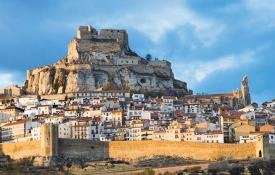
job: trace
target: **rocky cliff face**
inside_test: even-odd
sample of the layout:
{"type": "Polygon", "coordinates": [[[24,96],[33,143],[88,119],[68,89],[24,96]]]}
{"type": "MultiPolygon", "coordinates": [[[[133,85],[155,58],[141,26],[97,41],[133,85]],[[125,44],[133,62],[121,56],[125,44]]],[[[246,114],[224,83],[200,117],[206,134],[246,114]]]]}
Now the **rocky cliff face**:
{"type": "Polygon", "coordinates": [[[171,64],[167,61],[147,61],[143,59],[130,49],[128,43],[128,36],[126,30],[120,30],[102,29],[99,34],[95,29],[90,26],[80,26],[77,31],[77,36],[73,38],[68,47],[68,54],[55,64],[49,65],[32,70],[27,70],[27,78],[24,89],[29,94],[48,94],[63,93],[85,91],[92,91],[99,88],[112,89],[124,89],[153,91],[155,90],[178,89],[184,93],[188,93],[188,91],[186,83],[175,79],[171,68],[171,64]]]}

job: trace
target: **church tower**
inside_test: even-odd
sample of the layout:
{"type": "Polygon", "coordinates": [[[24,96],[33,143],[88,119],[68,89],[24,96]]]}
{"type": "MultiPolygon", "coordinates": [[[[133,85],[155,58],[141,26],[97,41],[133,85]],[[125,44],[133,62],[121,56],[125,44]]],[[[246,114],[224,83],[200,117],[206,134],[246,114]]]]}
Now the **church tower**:
{"type": "Polygon", "coordinates": [[[241,86],[242,97],[243,101],[243,105],[246,106],[251,104],[251,99],[249,89],[248,82],[248,78],[246,74],[243,78],[241,86]]]}

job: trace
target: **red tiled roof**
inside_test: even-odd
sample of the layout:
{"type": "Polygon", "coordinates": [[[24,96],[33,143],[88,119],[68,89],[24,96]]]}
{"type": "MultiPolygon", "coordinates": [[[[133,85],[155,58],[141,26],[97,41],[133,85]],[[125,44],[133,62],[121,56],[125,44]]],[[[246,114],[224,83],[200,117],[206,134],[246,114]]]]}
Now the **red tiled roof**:
{"type": "Polygon", "coordinates": [[[13,122],[8,123],[1,127],[5,127],[15,125],[26,123],[26,122],[31,120],[28,119],[25,119],[21,120],[13,122]]]}

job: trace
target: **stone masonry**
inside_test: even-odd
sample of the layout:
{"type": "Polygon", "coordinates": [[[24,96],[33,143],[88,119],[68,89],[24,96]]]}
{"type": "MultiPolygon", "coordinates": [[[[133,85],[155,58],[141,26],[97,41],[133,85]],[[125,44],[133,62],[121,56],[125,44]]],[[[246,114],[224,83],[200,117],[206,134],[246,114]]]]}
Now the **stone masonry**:
{"type": "Polygon", "coordinates": [[[27,78],[23,89],[29,94],[37,94],[41,95],[63,93],[85,91],[92,91],[101,88],[107,88],[125,90],[137,90],[153,91],[171,89],[179,90],[185,94],[189,93],[186,83],[175,79],[172,71],[170,62],[164,60],[158,61],[148,61],[142,58],[130,49],[128,42],[128,35],[125,30],[103,29],[99,32],[91,26],[80,26],[77,31],[77,36],[72,39],[68,47],[68,54],[63,58],[54,64],[48,65],[27,71],[27,78]]]}

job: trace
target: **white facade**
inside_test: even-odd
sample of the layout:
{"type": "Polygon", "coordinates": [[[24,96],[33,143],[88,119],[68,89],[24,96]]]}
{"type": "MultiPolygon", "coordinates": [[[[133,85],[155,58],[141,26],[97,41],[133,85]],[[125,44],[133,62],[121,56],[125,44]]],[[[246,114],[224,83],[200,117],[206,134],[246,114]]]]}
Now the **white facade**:
{"type": "Polygon", "coordinates": [[[79,120],[81,121],[75,120],[71,121],[70,120],[71,127],[71,131],[72,137],[70,138],[75,139],[91,139],[91,126],[89,121],[79,120]]]}
{"type": "Polygon", "coordinates": [[[45,123],[60,124],[63,122],[64,118],[63,116],[51,116],[46,118],[45,119],[45,123]]]}
{"type": "Polygon", "coordinates": [[[128,110],[127,119],[140,119],[142,111],[143,110],[129,110],[131,109],[128,110]]]}
{"type": "Polygon", "coordinates": [[[58,138],[72,138],[71,135],[71,127],[69,122],[65,122],[67,123],[62,123],[58,125],[58,138]]]}
{"type": "Polygon", "coordinates": [[[163,98],[163,100],[161,106],[161,111],[166,112],[172,112],[174,109],[173,103],[173,99],[167,98],[163,98]]]}
{"type": "Polygon", "coordinates": [[[34,121],[33,123],[31,120],[27,120],[26,119],[22,120],[16,121],[9,123],[5,124],[1,129],[1,134],[2,142],[17,142],[31,140],[32,136],[32,129],[39,126],[40,124],[41,123],[34,121]]]}
{"type": "Polygon", "coordinates": [[[64,116],[67,117],[74,118],[79,116],[79,113],[75,110],[65,110],[64,112],[64,116]]]}
{"type": "Polygon", "coordinates": [[[39,103],[38,97],[34,95],[35,96],[29,95],[27,96],[23,96],[18,98],[18,103],[23,106],[37,106],[39,103]]]}
{"type": "Polygon", "coordinates": [[[126,140],[133,141],[141,140],[141,128],[137,127],[133,127],[135,128],[127,128],[126,139],[126,140]]]}
{"type": "Polygon", "coordinates": [[[275,134],[270,134],[268,135],[269,141],[270,144],[275,144],[275,134]]]}
{"type": "Polygon", "coordinates": [[[196,134],[193,132],[184,132],[186,133],[182,133],[182,137],[183,139],[181,140],[188,142],[196,142],[213,143],[224,143],[224,135],[221,133],[210,133],[200,134],[196,134]]]}
{"type": "Polygon", "coordinates": [[[271,108],[275,107],[275,100],[269,103],[267,103],[267,107],[271,108]]]}
{"type": "Polygon", "coordinates": [[[184,112],[187,114],[194,114],[201,113],[203,109],[202,110],[199,104],[186,104],[184,107],[184,112]]]}
{"type": "Polygon", "coordinates": [[[52,106],[46,105],[40,105],[42,106],[38,106],[38,115],[47,115],[52,113],[51,109],[52,111],[52,106]]]}
{"type": "Polygon", "coordinates": [[[23,116],[25,116],[30,117],[30,118],[35,116],[39,114],[38,111],[39,110],[35,107],[31,107],[33,108],[25,109],[25,110],[23,114],[23,116]]]}
{"type": "Polygon", "coordinates": [[[254,120],[255,118],[255,111],[249,111],[251,112],[247,112],[241,115],[240,118],[240,119],[245,120],[254,120]]]}
{"type": "Polygon", "coordinates": [[[38,126],[31,129],[31,140],[40,140],[41,139],[40,128],[42,127],[38,126]]]}
{"type": "Polygon", "coordinates": [[[133,94],[132,96],[132,100],[135,101],[144,101],[145,97],[144,98],[144,94],[133,94]]]}
{"type": "Polygon", "coordinates": [[[194,142],[195,140],[194,141],[195,137],[195,133],[193,132],[184,132],[180,134],[182,135],[182,141],[190,142],[194,142]]]}
{"type": "Polygon", "coordinates": [[[240,140],[239,143],[248,143],[255,142],[262,138],[262,135],[254,134],[250,134],[245,136],[240,136],[240,140]]]}
{"type": "Polygon", "coordinates": [[[205,135],[204,142],[209,143],[224,143],[224,136],[221,132],[220,134],[203,134],[205,135]]]}

